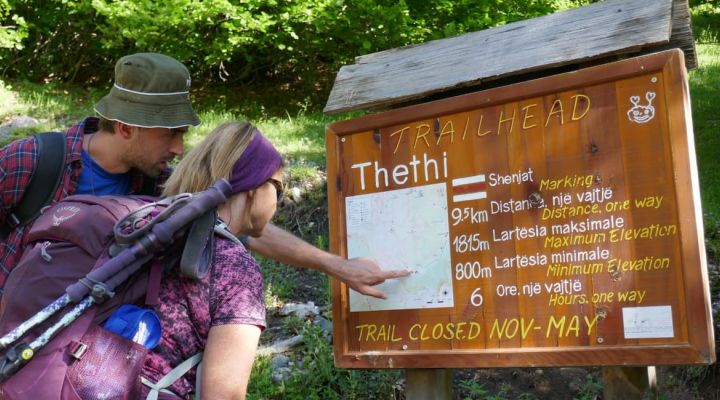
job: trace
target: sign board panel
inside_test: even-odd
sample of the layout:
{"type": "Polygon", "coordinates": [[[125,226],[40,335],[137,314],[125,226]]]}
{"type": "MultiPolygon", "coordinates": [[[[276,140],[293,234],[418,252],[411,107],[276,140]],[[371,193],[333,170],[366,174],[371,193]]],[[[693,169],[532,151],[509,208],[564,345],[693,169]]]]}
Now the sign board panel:
{"type": "Polygon", "coordinates": [[[425,368],[588,365],[641,365],[711,363],[715,356],[687,80],[682,51],[675,50],[335,123],[327,131],[329,211],[332,252],[348,257],[371,256],[388,269],[412,268],[412,276],[381,284],[389,299],[379,300],[363,296],[334,280],[333,295],[336,364],[341,367],[378,368],[425,368]]]}

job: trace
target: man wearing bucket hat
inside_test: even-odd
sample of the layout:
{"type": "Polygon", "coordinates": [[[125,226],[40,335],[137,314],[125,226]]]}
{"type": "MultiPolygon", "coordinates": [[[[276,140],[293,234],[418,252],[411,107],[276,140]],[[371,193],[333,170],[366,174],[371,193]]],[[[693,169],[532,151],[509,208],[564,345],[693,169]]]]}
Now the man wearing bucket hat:
{"type": "MultiPolygon", "coordinates": [[[[191,80],[188,70],[182,63],[168,56],[152,53],[139,53],[122,57],[115,65],[115,80],[110,92],[94,106],[99,118],[89,117],[69,129],[65,134],[66,148],[65,166],[52,198],[53,202],[73,194],[159,194],[158,186],[165,182],[170,172],[168,163],[183,152],[183,136],[190,126],[198,126],[200,121],[191,104],[189,95],[191,80]]],[[[268,224],[259,238],[248,238],[246,245],[249,249],[269,258],[288,264],[322,271],[344,282],[357,291],[367,295],[384,298],[385,294],[373,286],[393,278],[407,276],[411,271],[382,271],[374,260],[367,258],[345,259],[317,248],[281,228],[268,224]]],[[[14,142],[0,149],[0,222],[7,235],[0,243],[0,289],[22,254],[22,245],[29,223],[18,225],[13,211],[21,201],[38,162],[38,140],[33,136],[14,142]]]]}

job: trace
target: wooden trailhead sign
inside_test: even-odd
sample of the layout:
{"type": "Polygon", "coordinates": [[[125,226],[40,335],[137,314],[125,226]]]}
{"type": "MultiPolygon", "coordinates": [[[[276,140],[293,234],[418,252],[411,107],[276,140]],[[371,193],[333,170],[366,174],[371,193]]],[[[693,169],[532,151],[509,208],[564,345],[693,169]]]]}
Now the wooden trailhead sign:
{"type": "Polygon", "coordinates": [[[332,252],[348,257],[371,256],[387,269],[411,268],[414,274],[379,286],[389,297],[382,301],[358,294],[336,280],[333,284],[335,359],[339,367],[378,368],[433,368],[592,365],[644,365],[713,363],[715,355],[688,88],[683,51],[671,50],[334,123],[327,129],[329,213],[332,252]]]}

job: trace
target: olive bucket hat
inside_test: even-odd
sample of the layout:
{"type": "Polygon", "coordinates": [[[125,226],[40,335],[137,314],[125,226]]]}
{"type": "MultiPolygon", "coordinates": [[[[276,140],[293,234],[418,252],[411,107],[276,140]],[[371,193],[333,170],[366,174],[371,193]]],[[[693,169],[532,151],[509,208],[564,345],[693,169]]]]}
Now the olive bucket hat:
{"type": "Polygon", "coordinates": [[[129,125],[151,128],[157,127],[174,128],[199,125],[200,120],[192,108],[189,95],[191,79],[189,72],[183,64],[171,57],[154,53],[139,53],[123,57],[115,64],[115,82],[109,93],[95,104],[94,110],[101,116],[109,120],[122,122],[129,125]]]}

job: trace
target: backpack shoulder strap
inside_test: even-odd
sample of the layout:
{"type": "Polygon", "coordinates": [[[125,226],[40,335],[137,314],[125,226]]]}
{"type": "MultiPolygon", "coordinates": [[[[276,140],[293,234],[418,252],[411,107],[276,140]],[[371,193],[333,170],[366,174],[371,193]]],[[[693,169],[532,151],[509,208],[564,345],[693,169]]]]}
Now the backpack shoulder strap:
{"type": "Polygon", "coordinates": [[[156,178],[152,178],[146,175],[143,175],[142,180],[142,185],[139,192],[137,194],[141,195],[154,196],[158,196],[158,181],[156,178]]]}
{"type": "MultiPolygon", "coordinates": [[[[141,377],[141,383],[149,387],[150,391],[148,394],[147,400],[157,400],[160,392],[161,393],[175,394],[166,389],[202,361],[203,353],[199,352],[185,360],[165,375],[156,383],[154,383],[144,377],[141,377]]],[[[198,371],[196,383],[196,395],[199,399],[199,384],[198,386],[200,372],[198,371]]]]}
{"type": "Polygon", "coordinates": [[[43,207],[50,203],[63,175],[66,156],[66,135],[61,132],[47,132],[36,135],[37,145],[37,163],[28,185],[21,200],[11,211],[3,224],[0,224],[0,240],[6,237],[18,226],[23,225],[37,217],[43,207]]]}

